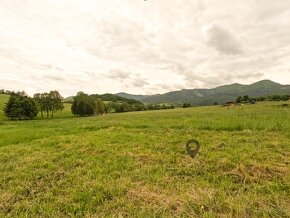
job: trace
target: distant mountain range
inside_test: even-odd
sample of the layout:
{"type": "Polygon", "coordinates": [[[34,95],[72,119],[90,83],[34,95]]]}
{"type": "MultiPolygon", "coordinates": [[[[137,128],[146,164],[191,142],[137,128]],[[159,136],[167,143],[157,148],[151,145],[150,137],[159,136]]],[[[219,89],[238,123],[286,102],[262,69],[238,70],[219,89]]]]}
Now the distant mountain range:
{"type": "Polygon", "coordinates": [[[122,92],[115,94],[121,97],[138,100],[144,103],[191,103],[195,105],[211,105],[215,102],[222,103],[229,101],[234,101],[238,96],[242,96],[247,95],[251,97],[256,97],[280,94],[286,94],[290,95],[290,85],[282,85],[278,83],[268,80],[264,80],[248,85],[244,85],[236,83],[234,84],[221,86],[211,89],[184,89],[182,90],[169,92],[164,94],[150,95],[134,95],[122,92]]]}

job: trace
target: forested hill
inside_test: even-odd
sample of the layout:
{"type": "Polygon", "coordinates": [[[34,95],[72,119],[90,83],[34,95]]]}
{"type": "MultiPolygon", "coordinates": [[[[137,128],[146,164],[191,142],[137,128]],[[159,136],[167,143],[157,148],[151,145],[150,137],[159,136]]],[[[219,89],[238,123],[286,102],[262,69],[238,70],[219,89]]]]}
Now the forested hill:
{"type": "MultiPolygon", "coordinates": [[[[117,95],[107,93],[105,94],[100,94],[102,95],[97,94],[93,94],[90,96],[92,96],[96,99],[101,99],[103,101],[120,102],[125,102],[129,104],[141,104],[143,103],[139,101],[134,99],[125,98],[117,95]]],[[[64,101],[68,102],[72,102],[74,97],[75,96],[71,96],[64,99],[66,100],[64,101]]]]}
{"type": "Polygon", "coordinates": [[[131,104],[143,104],[139,101],[134,99],[130,99],[122,97],[117,95],[107,93],[105,94],[101,94],[103,95],[94,94],[90,96],[94,96],[97,99],[101,99],[103,101],[121,102],[125,102],[131,104]]]}
{"type": "Polygon", "coordinates": [[[130,94],[123,92],[122,92],[115,94],[115,95],[125,98],[130,99],[134,99],[140,101],[141,101],[146,98],[151,96],[149,95],[138,95],[130,94]]]}
{"type": "Polygon", "coordinates": [[[116,95],[126,96],[128,98],[141,100],[144,103],[162,103],[166,102],[171,103],[181,103],[186,102],[191,103],[195,105],[211,105],[215,103],[213,102],[223,103],[227,101],[233,101],[239,96],[248,95],[254,97],[281,94],[286,94],[290,95],[290,85],[282,85],[269,80],[264,80],[248,85],[244,85],[236,83],[235,84],[227,85],[222,86],[211,89],[185,89],[177,91],[169,92],[164,94],[147,96],[137,95],[132,95],[125,93],[117,93],[116,95]]]}

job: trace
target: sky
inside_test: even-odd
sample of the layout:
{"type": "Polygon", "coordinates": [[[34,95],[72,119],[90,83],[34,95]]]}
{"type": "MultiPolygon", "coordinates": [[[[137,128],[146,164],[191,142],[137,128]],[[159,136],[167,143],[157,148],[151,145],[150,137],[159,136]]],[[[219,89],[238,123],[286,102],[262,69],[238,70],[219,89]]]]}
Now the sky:
{"type": "Polygon", "coordinates": [[[266,78],[282,84],[290,84],[290,0],[284,0],[159,0],[0,0],[0,89],[11,90],[24,90],[29,94],[58,89],[63,96],[75,95],[79,91],[93,94],[125,92],[135,94],[154,94],[183,89],[204,88],[211,88],[226,84],[236,83],[249,84],[266,78]]]}

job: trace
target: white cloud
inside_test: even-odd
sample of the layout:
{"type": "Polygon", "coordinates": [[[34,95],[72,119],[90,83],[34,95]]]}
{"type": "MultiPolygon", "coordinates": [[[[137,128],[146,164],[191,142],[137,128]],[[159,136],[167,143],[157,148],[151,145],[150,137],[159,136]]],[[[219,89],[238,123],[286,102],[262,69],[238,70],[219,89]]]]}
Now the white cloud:
{"type": "Polygon", "coordinates": [[[249,83],[268,78],[283,83],[290,83],[289,67],[290,39],[290,4],[288,0],[248,0],[242,1],[220,0],[162,0],[154,1],[132,0],[49,0],[2,0],[0,6],[0,88],[19,90],[25,90],[31,94],[35,92],[57,89],[64,95],[71,95],[81,90],[90,93],[118,92],[123,91],[134,93],[153,93],[171,91],[175,89],[186,88],[212,87],[232,82],[249,83]]]}

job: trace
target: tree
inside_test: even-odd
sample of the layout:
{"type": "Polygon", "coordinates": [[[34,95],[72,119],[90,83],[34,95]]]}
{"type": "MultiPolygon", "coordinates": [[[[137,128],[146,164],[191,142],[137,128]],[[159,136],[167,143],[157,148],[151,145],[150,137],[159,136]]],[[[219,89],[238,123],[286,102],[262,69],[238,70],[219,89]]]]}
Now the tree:
{"type": "Polygon", "coordinates": [[[181,107],[186,108],[191,107],[191,103],[183,103],[183,106],[181,107]]]}
{"type": "Polygon", "coordinates": [[[133,107],[135,111],[141,111],[145,110],[145,108],[144,104],[133,104],[133,107]]]}
{"type": "Polygon", "coordinates": [[[82,92],[79,92],[74,98],[74,100],[71,109],[73,114],[77,116],[91,116],[95,114],[96,108],[96,103],[93,97],[86,94],[82,92]]]}
{"type": "Polygon", "coordinates": [[[236,103],[241,103],[242,97],[243,96],[238,96],[236,100],[236,103]]]}
{"type": "Polygon", "coordinates": [[[63,110],[64,106],[63,105],[63,101],[62,103],[63,98],[58,91],[54,90],[56,91],[50,91],[50,93],[48,95],[49,100],[48,101],[48,105],[49,111],[51,112],[51,116],[52,118],[55,112],[63,110]]]}
{"type": "Polygon", "coordinates": [[[34,100],[36,101],[38,108],[39,112],[40,111],[42,119],[43,117],[43,112],[47,110],[46,109],[44,102],[44,97],[43,93],[38,93],[34,94],[34,100]]]}
{"type": "Polygon", "coordinates": [[[97,99],[96,104],[96,113],[99,114],[103,114],[105,111],[105,105],[101,99],[97,99]]]}
{"type": "Polygon", "coordinates": [[[113,108],[112,108],[110,103],[106,103],[105,105],[104,103],[104,112],[106,113],[110,113],[113,108]]]}
{"type": "Polygon", "coordinates": [[[47,115],[47,118],[49,118],[49,107],[50,109],[49,102],[50,102],[49,97],[49,93],[45,92],[46,93],[42,93],[41,96],[42,100],[43,108],[47,115]]]}
{"type": "Polygon", "coordinates": [[[28,97],[25,93],[26,92],[18,92],[16,93],[12,92],[8,101],[5,106],[4,111],[5,115],[12,120],[32,119],[37,116],[38,110],[37,105],[33,98],[28,97]]]}
{"type": "Polygon", "coordinates": [[[120,105],[121,108],[121,112],[129,112],[134,110],[133,106],[126,102],[124,102],[120,105]]]}
{"type": "Polygon", "coordinates": [[[249,97],[250,96],[246,95],[242,97],[241,100],[243,102],[248,102],[249,101],[249,97]]]}
{"type": "Polygon", "coordinates": [[[46,93],[36,93],[34,96],[34,98],[37,103],[39,109],[41,113],[42,119],[43,117],[43,112],[46,112],[47,116],[47,118],[49,117],[49,113],[51,113],[51,117],[53,117],[55,113],[61,110],[63,110],[64,106],[63,105],[63,98],[58,91],[50,91],[49,93],[45,92],[46,93]]]}
{"type": "Polygon", "coordinates": [[[120,112],[120,104],[119,104],[115,102],[110,102],[109,101],[108,106],[110,109],[110,111],[117,113],[120,112]]]}

